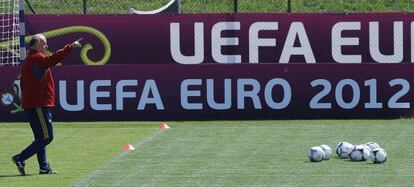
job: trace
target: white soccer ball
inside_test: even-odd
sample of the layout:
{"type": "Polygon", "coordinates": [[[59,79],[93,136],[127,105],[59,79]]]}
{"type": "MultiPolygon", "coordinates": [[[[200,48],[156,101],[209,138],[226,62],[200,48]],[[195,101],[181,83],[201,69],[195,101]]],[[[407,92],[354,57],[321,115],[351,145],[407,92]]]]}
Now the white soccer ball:
{"type": "Polygon", "coordinates": [[[310,160],[310,161],[314,162],[318,162],[322,161],[323,157],[325,156],[324,152],[320,146],[313,146],[315,147],[311,147],[308,152],[308,156],[310,160]]]}
{"type": "Polygon", "coordinates": [[[12,104],[14,100],[13,95],[10,95],[12,94],[5,92],[7,93],[2,93],[1,96],[1,102],[3,106],[7,106],[12,104]]]}
{"type": "Polygon", "coordinates": [[[369,153],[371,150],[371,149],[368,145],[364,144],[361,144],[354,147],[361,146],[367,149],[369,153]]]}
{"type": "Polygon", "coordinates": [[[324,155],[323,160],[329,160],[332,154],[332,149],[327,145],[324,144],[320,145],[320,146],[323,151],[324,151],[324,155]]]}
{"type": "Polygon", "coordinates": [[[370,149],[370,151],[376,149],[376,148],[380,148],[379,144],[375,142],[369,142],[364,145],[367,145],[370,149]]]}
{"type": "Polygon", "coordinates": [[[347,142],[341,142],[337,145],[336,150],[336,154],[337,154],[339,158],[344,159],[348,158],[349,153],[351,152],[354,147],[355,146],[347,142]]]}
{"type": "Polygon", "coordinates": [[[387,153],[381,148],[375,148],[377,149],[373,149],[370,154],[371,161],[375,164],[384,163],[387,159],[387,153]]]}
{"type": "Polygon", "coordinates": [[[350,152],[349,157],[352,161],[365,161],[370,158],[370,151],[368,146],[364,145],[358,145],[350,152]]]}

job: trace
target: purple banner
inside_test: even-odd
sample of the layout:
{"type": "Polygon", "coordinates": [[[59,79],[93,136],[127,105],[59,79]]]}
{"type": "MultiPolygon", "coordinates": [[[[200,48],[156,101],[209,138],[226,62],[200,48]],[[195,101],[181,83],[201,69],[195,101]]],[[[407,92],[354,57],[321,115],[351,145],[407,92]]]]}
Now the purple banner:
{"type": "Polygon", "coordinates": [[[64,64],[179,64],[232,63],[410,63],[414,62],[414,23],[414,13],[369,13],[347,14],[253,14],[186,14],[169,16],[161,15],[28,15],[26,25],[27,34],[44,33],[49,40],[49,45],[52,52],[79,37],[85,37],[84,42],[91,44],[85,46],[80,54],[72,55],[64,64]]]}
{"type": "MultiPolygon", "coordinates": [[[[119,120],[156,120],[219,119],[261,119],[314,118],[385,118],[414,117],[413,105],[414,98],[413,83],[414,77],[412,64],[345,64],[248,64],[230,65],[216,64],[194,65],[181,65],[175,64],[153,65],[141,65],[72,66],[54,67],[53,71],[57,93],[57,104],[53,119],[60,121],[119,120]]],[[[1,67],[0,72],[2,76],[0,83],[2,102],[0,110],[0,121],[17,121],[24,120],[24,114],[18,108],[18,98],[11,86],[18,71],[17,67],[1,67]]]]}

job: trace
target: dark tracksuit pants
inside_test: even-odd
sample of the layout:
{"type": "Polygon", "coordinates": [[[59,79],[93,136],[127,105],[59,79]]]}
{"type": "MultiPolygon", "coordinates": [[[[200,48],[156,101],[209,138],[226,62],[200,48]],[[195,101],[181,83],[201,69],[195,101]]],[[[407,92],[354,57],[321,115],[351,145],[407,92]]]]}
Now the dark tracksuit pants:
{"type": "Polygon", "coordinates": [[[18,155],[21,162],[26,160],[35,154],[37,154],[38,163],[41,170],[45,170],[49,169],[48,164],[46,153],[46,147],[53,139],[53,133],[51,108],[35,108],[31,109],[25,109],[26,116],[29,122],[34,135],[34,141],[18,155]]]}

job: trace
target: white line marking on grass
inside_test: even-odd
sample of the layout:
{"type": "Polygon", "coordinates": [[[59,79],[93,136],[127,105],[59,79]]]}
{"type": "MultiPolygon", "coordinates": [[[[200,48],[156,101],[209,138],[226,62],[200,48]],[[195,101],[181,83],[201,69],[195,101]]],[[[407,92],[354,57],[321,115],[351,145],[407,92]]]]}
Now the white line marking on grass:
{"type": "MultiPolygon", "coordinates": [[[[96,170],[94,172],[83,178],[79,181],[74,184],[73,186],[76,187],[84,186],[88,186],[89,182],[93,180],[92,179],[101,175],[102,173],[103,172],[110,168],[112,165],[113,164],[121,160],[130,153],[129,151],[125,151],[115,157],[107,162],[102,166],[96,170]]],[[[161,129],[156,131],[151,134],[146,138],[134,144],[133,146],[137,149],[141,148],[144,145],[156,138],[164,132],[170,129],[161,129]]]]}

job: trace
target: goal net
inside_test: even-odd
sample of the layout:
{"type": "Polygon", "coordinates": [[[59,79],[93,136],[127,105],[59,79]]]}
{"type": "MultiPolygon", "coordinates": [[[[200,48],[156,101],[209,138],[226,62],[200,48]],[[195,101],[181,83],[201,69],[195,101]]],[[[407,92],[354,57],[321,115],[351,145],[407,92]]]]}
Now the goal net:
{"type": "Polygon", "coordinates": [[[19,65],[21,61],[25,56],[25,50],[21,48],[20,42],[22,39],[22,47],[24,47],[24,33],[19,32],[22,27],[24,31],[24,26],[23,17],[24,15],[23,8],[20,9],[20,5],[24,5],[24,0],[0,0],[0,66],[9,65],[19,65]],[[21,14],[22,20],[19,19],[19,13],[21,14]]]}

